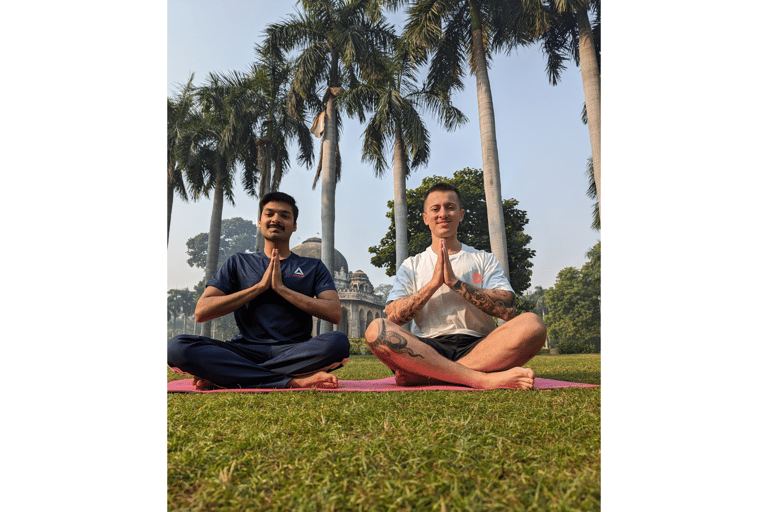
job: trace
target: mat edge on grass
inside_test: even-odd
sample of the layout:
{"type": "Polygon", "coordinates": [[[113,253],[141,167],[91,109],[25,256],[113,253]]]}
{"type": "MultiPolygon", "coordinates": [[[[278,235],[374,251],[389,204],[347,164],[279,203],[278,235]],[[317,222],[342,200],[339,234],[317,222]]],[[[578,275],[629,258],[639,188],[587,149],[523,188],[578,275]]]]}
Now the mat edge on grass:
{"type": "MultiPolygon", "coordinates": [[[[484,391],[468,387],[453,385],[414,386],[397,386],[394,377],[372,380],[340,380],[338,388],[331,389],[313,388],[265,388],[218,389],[202,391],[195,390],[192,385],[192,379],[184,379],[167,382],[167,393],[213,393],[232,392],[253,393],[276,392],[309,391],[314,390],[328,392],[342,392],[346,391],[369,392],[416,391],[432,390],[439,391],[484,391]]],[[[535,378],[534,389],[549,389],[573,387],[599,387],[598,385],[539,378],[535,378]]]]}

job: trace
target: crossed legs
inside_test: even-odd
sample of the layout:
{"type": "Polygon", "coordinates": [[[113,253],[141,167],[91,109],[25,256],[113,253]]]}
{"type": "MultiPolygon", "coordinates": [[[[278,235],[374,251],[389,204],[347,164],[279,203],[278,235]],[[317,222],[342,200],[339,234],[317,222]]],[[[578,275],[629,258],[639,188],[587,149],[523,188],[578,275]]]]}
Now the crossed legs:
{"type": "Polygon", "coordinates": [[[349,342],[345,334],[332,332],[320,335],[305,342],[279,346],[241,342],[224,342],[199,336],[179,335],[168,342],[168,365],[193,376],[193,385],[200,390],[216,387],[235,388],[241,387],[248,388],[316,387],[337,388],[339,379],[329,372],[344,365],[349,357],[349,342]]]}
{"type": "Polygon", "coordinates": [[[534,373],[531,369],[521,367],[538,352],[545,342],[546,328],[538,316],[531,313],[524,313],[501,325],[473,348],[471,352],[455,362],[444,357],[405,329],[386,319],[377,319],[370,324],[365,333],[367,343],[372,352],[386,365],[395,372],[397,382],[402,385],[427,383],[429,379],[485,389],[496,388],[513,388],[532,389],[534,380],[534,373]]]}

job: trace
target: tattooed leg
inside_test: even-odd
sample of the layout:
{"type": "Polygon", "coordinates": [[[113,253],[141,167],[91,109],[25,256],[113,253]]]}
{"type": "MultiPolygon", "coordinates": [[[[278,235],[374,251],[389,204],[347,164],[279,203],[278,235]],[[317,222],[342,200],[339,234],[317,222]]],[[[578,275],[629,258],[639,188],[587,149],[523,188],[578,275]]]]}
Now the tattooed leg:
{"type": "Polygon", "coordinates": [[[408,342],[404,337],[393,330],[387,331],[385,323],[381,323],[379,334],[374,341],[368,344],[373,349],[374,347],[385,346],[392,352],[399,354],[405,354],[414,357],[418,357],[424,359],[424,356],[420,354],[416,354],[412,349],[408,348],[408,342]]]}
{"type": "Polygon", "coordinates": [[[382,362],[396,373],[396,377],[400,374],[400,384],[419,384],[445,382],[486,389],[505,387],[529,389],[533,387],[534,375],[532,369],[514,368],[502,372],[486,373],[471,369],[458,363],[449,360],[437,353],[434,349],[392,322],[385,319],[376,319],[368,327],[365,334],[368,345],[372,351],[382,362]]]}

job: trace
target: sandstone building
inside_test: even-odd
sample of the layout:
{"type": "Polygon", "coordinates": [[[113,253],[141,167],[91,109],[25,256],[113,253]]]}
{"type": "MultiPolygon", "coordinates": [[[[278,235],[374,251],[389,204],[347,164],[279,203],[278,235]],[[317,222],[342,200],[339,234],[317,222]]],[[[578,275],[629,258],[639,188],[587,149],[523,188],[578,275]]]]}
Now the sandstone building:
{"type": "MultiPolygon", "coordinates": [[[[349,267],[345,257],[336,249],[334,257],[334,268],[330,269],[340,298],[342,309],[342,318],[339,324],[333,326],[333,330],[338,330],[345,333],[350,338],[363,338],[365,330],[370,322],[377,318],[384,317],[385,297],[374,294],[374,289],[368,277],[361,269],[350,274],[347,270],[349,267]]],[[[301,244],[291,249],[296,254],[305,257],[321,258],[321,238],[313,237],[306,240],[301,244]]],[[[312,335],[316,335],[319,329],[319,319],[315,319],[312,335]]]]}

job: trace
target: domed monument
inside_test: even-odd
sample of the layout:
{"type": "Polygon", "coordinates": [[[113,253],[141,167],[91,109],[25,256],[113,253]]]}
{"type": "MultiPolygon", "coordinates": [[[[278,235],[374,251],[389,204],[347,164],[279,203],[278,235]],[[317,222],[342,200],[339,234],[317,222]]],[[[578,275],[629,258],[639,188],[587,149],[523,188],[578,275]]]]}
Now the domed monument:
{"type": "MultiPolygon", "coordinates": [[[[350,274],[347,272],[348,266],[346,258],[337,250],[335,250],[334,261],[334,269],[330,270],[339,295],[342,308],[342,317],[339,324],[333,326],[333,330],[344,332],[350,338],[363,338],[367,327],[374,319],[384,317],[384,309],[386,298],[374,294],[374,289],[368,277],[361,269],[350,274]]],[[[299,256],[321,259],[321,239],[317,237],[312,237],[290,250],[299,256]]],[[[313,336],[319,332],[319,319],[315,319],[313,323],[313,336]]]]}
{"type": "MultiPolygon", "coordinates": [[[[291,251],[300,256],[321,259],[321,239],[317,237],[310,237],[301,244],[291,249],[291,251]]],[[[333,272],[338,272],[342,269],[348,269],[347,259],[337,250],[335,250],[334,259],[334,268],[329,270],[333,272]]]]}

